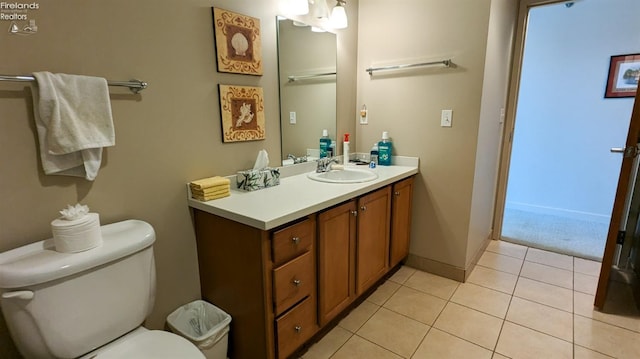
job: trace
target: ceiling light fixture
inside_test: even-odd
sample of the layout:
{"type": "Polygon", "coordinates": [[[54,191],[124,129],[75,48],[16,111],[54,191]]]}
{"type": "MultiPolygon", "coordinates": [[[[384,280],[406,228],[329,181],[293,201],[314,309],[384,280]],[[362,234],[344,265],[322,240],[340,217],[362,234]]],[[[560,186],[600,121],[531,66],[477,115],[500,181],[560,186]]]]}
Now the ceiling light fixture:
{"type": "Polygon", "coordinates": [[[338,29],[345,29],[348,25],[347,17],[345,9],[346,1],[344,0],[337,0],[337,4],[333,9],[331,13],[330,21],[333,28],[338,29]]]}

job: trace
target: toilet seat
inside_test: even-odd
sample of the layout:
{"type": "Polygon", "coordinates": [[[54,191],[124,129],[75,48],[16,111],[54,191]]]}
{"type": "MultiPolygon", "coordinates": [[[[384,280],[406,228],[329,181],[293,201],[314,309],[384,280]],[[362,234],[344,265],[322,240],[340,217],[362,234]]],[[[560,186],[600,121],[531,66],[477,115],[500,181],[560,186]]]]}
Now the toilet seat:
{"type": "Polygon", "coordinates": [[[102,348],[91,358],[100,359],[112,359],[133,358],[146,359],[159,358],[204,359],[205,357],[201,351],[192,343],[186,339],[175,334],[159,330],[146,330],[140,333],[130,336],[127,340],[123,340],[115,342],[102,348]]]}

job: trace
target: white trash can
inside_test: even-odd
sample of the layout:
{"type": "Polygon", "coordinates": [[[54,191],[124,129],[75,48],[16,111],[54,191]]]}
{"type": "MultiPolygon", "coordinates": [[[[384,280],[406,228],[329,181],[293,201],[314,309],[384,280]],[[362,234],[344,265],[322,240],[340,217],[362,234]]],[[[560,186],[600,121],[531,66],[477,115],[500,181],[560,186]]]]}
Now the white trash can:
{"type": "Polygon", "coordinates": [[[172,332],[184,337],[196,345],[203,353],[207,359],[226,359],[227,355],[229,326],[231,321],[231,316],[219,308],[203,300],[197,300],[180,307],[167,316],[167,322],[168,326],[172,332]]]}

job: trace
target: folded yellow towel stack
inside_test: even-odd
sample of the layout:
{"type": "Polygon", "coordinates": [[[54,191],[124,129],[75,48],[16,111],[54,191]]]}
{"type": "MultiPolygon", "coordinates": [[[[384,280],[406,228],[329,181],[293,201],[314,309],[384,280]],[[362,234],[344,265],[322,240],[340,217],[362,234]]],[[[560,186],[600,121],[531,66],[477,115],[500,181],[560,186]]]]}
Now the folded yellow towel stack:
{"type": "Polygon", "coordinates": [[[190,182],[190,186],[192,198],[202,201],[207,201],[230,196],[230,180],[227,178],[216,176],[214,177],[206,178],[190,182]]]}

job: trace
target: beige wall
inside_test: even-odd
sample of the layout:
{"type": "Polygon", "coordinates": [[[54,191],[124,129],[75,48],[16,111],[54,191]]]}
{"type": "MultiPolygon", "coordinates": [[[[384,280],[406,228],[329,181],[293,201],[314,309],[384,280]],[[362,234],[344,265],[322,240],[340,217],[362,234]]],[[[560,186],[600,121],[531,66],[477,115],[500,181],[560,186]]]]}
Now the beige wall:
{"type": "Polygon", "coordinates": [[[410,263],[460,279],[469,265],[467,258],[471,258],[487,237],[491,227],[492,205],[499,132],[497,113],[504,102],[506,83],[503,78],[507,65],[504,40],[497,31],[510,32],[506,14],[515,13],[508,1],[477,0],[408,0],[392,4],[382,0],[360,1],[359,15],[357,108],[366,103],[369,111],[369,125],[357,125],[358,151],[368,151],[384,130],[392,136],[395,155],[420,156],[420,169],[415,190],[410,263]],[[375,73],[372,77],[363,70],[368,67],[442,60],[450,57],[458,67],[448,68],[436,67],[375,73]],[[443,109],[453,109],[453,126],[449,128],[440,127],[440,114],[443,109]],[[489,26],[490,16],[500,20],[494,28],[489,26]],[[496,64],[485,62],[499,60],[496,64]]]}
{"type": "Polygon", "coordinates": [[[470,267],[477,254],[484,248],[491,233],[491,226],[493,219],[500,148],[500,144],[502,139],[504,116],[507,98],[507,94],[518,3],[511,0],[491,0],[490,15],[485,66],[478,134],[478,139],[469,230],[468,245],[466,255],[466,268],[470,267]]]}
{"type": "MultiPolygon", "coordinates": [[[[25,74],[45,70],[55,72],[100,76],[114,80],[142,79],[149,83],[149,88],[136,97],[125,89],[111,88],[112,107],[116,133],[116,146],[105,150],[102,168],[94,182],[70,177],[45,176],[41,170],[32,115],[30,91],[24,83],[0,82],[0,252],[50,237],[49,222],[56,217],[59,209],[77,202],[89,205],[93,211],[100,213],[103,225],[133,217],[147,221],[155,227],[157,235],[155,250],[158,283],[156,306],[147,323],[148,327],[161,328],[168,313],[180,305],[200,296],[194,231],[186,201],[185,184],[190,180],[218,174],[225,175],[252,166],[258,151],[264,148],[269,152],[272,166],[280,162],[280,142],[275,17],[278,12],[278,0],[155,0],[124,1],[40,0],[40,9],[30,13],[39,26],[38,33],[30,36],[8,35],[9,23],[1,21],[0,41],[2,52],[0,74],[25,74]],[[253,76],[217,73],[216,69],[211,16],[211,5],[259,18],[261,23],[264,76],[253,76]],[[266,141],[222,144],[217,84],[262,86],[265,95],[266,141]]],[[[338,32],[338,42],[344,54],[338,61],[339,72],[355,67],[357,16],[357,1],[351,0],[347,6],[352,27],[338,32]]],[[[351,128],[355,103],[355,77],[351,70],[339,79],[338,121],[343,123],[340,128],[351,128]]],[[[0,319],[0,358],[16,356],[4,324],[0,319]]]]}

